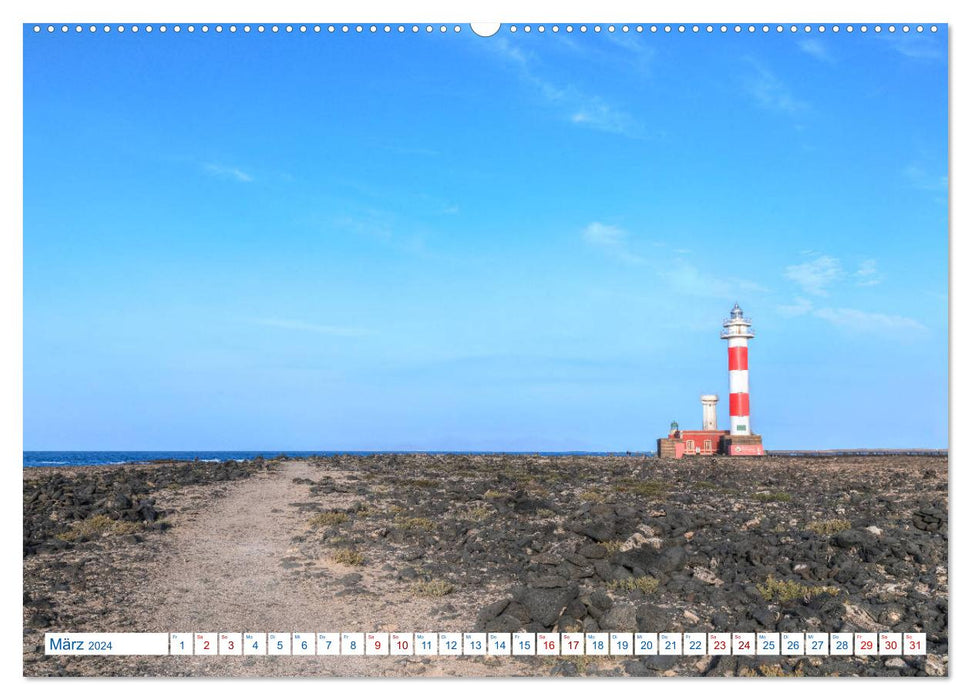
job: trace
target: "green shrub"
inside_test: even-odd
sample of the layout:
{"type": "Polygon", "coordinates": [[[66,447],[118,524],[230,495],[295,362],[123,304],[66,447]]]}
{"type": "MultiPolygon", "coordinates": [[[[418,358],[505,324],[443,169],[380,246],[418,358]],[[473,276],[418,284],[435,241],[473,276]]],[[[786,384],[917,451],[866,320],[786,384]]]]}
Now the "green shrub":
{"type": "Polygon", "coordinates": [[[332,558],[336,563],[352,566],[361,566],[364,561],[363,555],[355,550],[350,548],[344,548],[333,551],[332,558]]]}
{"type": "Polygon", "coordinates": [[[115,535],[130,534],[143,529],[141,523],[115,520],[103,514],[91,516],[83,520],[74,522],[67,531],[60,533],[55,537],[66,542],[89,540],[106,535],[115,535]]]}
{"type": "Polygon", "coordinates": [[[807,602],[814,597],[824,594],[835,595],[839,594],[839,589],[833,586],[811,586],[793,581],[776,579],[771,575],[764,584],[757,584],[756,588],[763,597],[768,601],[786,602],[796,600],[803,600],[807,602]]]}
{"type": "Polygon", "coordinates": [[[492,509],[485,506],[476,506],[467,510],[466,516],[471,520],[478,522],[485,520],[492,513],[492,509]]]}
{"type": "Polygon", "coordinates": [[[346,513],[338,511],[328,511],[313,515],[307,523],[312,527],[326,527],[338,525],[347,521],[349,517],[346,513]]]}
{"type": "Polygon", "coordinates": [[[656,497],[663,496],[671,487],[670,483],[653,480],[645,480],[625,479],[620,481],[617,488],[621,491],[647,497],[656,497]]]}
{"type": "Polygon", "coordinates": [[[420,582],[413,585],[412,590],[415,594],[424,597],[441,597],[452,593],[455,589],[454,585],[448,582],[438,579],[420,582]]]}
{"type": "Polygon", "coordinates": [[[819,535],[831,535],[849,529],[851,525],[850,521],[845,519],[829,519],[831,520],[815,521],[811,522],[807,525],[807,529],[819,535]]]}
{"type": "Polygon", "coordinates": [[[600,543],[606,550],[609,555],[612,555],[620,551],[623,545],[624,545],[624,541],[618,540],[611,540],[609,541],[605,541],[600,543]]]}
{"type": "Polygon", "coordinates": [[[641,576],[643,577],[614,580],[607,583],[608,588],[615,591],[630,592],[637,591],[643,594],[648,595],[656,591],[659,585],[658,579],[650,576],[641,576]]]}
{"type": "Polygon", "coordinates": [[[396,521],[397,526],[405,530],[412,531],[429,531],[435,529],[435,523],[430,519],[422,517],[398,517],[396,521]]]}
{"type": "Polygon", "coordinates": [[[788,502],[792,500],[791,494],[784,492],[764,492],[762,493],[758,493],[754,495],[755,499],[762,502],[788,502]]]}

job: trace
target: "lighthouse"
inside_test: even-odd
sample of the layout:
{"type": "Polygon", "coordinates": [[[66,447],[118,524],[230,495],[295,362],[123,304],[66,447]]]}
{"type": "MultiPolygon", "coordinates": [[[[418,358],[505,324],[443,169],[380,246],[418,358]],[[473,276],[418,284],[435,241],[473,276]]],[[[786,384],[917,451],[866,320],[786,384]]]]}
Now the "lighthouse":
{"type": "Polygon", "coordinates": [[[729,318],[724,320],[722,326],[721,338],[728,341],[729,394],[729,415],[730,429],[722,442],[722,449],[725,454],[733,456],[756,456],[765,454],[761,436],[752,432],[749,395],[748,340],[754,337],[751,327],[751,321],[745,317],[737,301],[731,310],[729,318]]]}
{"type": "Polygon", "coordinates": [[[716,408],[719,396],[712,394],[701,395],[702,411],[702,430],[682,430],[674,421],[667,437],[658,439],[658,456],[662,458],[680,458],[693,455],[759,456],[765,454],[761,436],[753,433],[751,424],[748,369],[748,340],[755,337],[751,329],[751,321],[745,317],[739,305],[735,303],[728,319],[723,320],[720,338],[728,341],[729,388],[729,430],[718,430],[716,408]]]}
{"type": "Polygon", "coordinates": [[[754,337],[751,327],[751,321],[745,318],[742,310],[736,301],[730,313],[730,317],[723,322],[721,338],[728,341],[730,435],[735,436],[746,436],[752,434],[750,420],[748,366],[748,340],[754,337]]]}

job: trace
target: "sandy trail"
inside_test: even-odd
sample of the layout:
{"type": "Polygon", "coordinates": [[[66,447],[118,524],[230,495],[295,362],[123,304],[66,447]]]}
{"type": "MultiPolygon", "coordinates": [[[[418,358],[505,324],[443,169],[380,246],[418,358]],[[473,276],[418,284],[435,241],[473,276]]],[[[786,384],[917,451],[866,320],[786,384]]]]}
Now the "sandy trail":
{"type": "MultiPolygon", "coordinates": [[[[317,577],[297,576],[285,565],[300,553],[291,538],[306,531],[308,514],[300,511],[297,504],[314,499],[328,508],[346,506],[343,495],[310,498],[308,484],[294,483],[294,479],[319,479],[320,473],[306,461],[287,461],[277,470],[224,486],[224,496],[206,499],[201,508],[181,514],[169,534],[170,541],[154,575],[145,581],[140,593],[148,618],[145,631],[192,632],[456,631],[454,622],[430,631],[432,605],[374,575],[373,571],[356,571],[364,576],[361,595],[333,596],[342,587],[336,580],[353,570],[329,561],[314,562],[317,577]]],[[[170,657],[158,659],[152,665],[161,676],[175,673],[215,675],[328,675],[369,676],[506,675],[526,672],[510,658],[499,667],[491,660],[441,657],[384,658],[318,657],[170,657]]]]}
{"type": "Polygon", "coordinates": [[[212,500],[209,505],[172,531],[172,554],[159,579],[161,599],[157,611],[160,627],[169,630],[244,630],[277,631],[302,629],[324,601],[320,592],[284,584],[281,562],[291,547],[290,540],[301,527],[303,518],[290,503],[307,499],[307,486],[293,483],[293,478],[314,478],[314,470],[305,462],[288,462],[277,472],[260,474],[228,486],[225,497],[212,500]]]}

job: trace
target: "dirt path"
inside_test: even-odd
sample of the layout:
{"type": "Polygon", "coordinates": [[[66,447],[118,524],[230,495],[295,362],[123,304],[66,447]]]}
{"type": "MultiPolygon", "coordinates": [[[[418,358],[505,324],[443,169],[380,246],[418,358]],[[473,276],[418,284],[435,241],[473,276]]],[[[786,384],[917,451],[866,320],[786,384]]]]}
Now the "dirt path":
{"type": "MultiPolygon", "coordinates": [[[[373,571],[362,571],[361,595],[348,595],[339,580],[353,570],[330,561],[312,562],[314,577],[294,573],[301,552],[292,539],[307,530],[308,513],[300,511],[300,504],[308,501],[309,486],[294,479],[320,479],[318,471],[306,461],[288,461],[278,471],[263,473],[227,486],[223,497],[206,499],[204,506],[181,514],[168,536],[170,541],[154,575],[145,581],[140,596],[147,615],[145,631],[231,632],[414,631],[429,631],[432,604],[415,598],[405,589],[397,589],[373,571]]],[[[372,676],[505,675],[525,671],[509,659],[498,669],[494,660],[442,658],[268,657],[166,657],[152,662],[159,675],[323,675],[372,676]]],[[[345,506],[340,497],[314,498],[328,508],[345,506]]],[[[440,631],[453,631],[452,622],[440,631]]],[[[340,473],[328,472],[331,477],[339,479],[340,473]]]]}
{"type": "Polygon", "coordinates": [[[157,610],[160,626],[170,631],[179,629],[200,631],[204,628],[221,631],[259,628],[266,631],[295,630],[306,624],[309,614],[322,601],[310,591],[284,587],[280,562],[286,555],[292,537],[300,525],[298,512],[289,503],[306,499],[307,486],[292,483],[294,478],[313,478],[313,469],[305,462],[289,462],[279,472],[259,474],[229,486],[224,497],[211,501],[209,506],[187,521],[180,522],[171,534],[172,558],[165,563],[159,582],[164,602],[157,610]]]}

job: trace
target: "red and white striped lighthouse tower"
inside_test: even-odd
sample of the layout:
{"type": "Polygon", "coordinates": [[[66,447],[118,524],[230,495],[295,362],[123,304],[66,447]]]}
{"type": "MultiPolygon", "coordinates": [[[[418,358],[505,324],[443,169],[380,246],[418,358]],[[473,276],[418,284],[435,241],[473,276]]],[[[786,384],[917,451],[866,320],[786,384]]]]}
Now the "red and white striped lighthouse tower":
{"type": "Polygon", "coordinates": [[[754,337],[749,319],[744,318],[742,310],[736,302],[731,311],[730,318],[724,321],[720,338],[728,340],[729,380],[730,436],[745,436],[752,435],[749,402],[748,358],[748,339],[754,337]]]}

